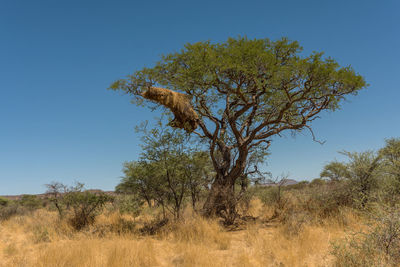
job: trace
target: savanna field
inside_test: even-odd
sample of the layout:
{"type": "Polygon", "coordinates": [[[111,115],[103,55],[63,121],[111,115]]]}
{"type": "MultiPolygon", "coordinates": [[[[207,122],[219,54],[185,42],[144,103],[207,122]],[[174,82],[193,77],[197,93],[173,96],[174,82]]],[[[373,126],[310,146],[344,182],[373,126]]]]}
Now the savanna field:
{"type": "Polygon", "coordinates": [[[353,267],[399,267],[400,263],[400,117],[398,80],[400,56],[398,32],[400,1],[164,1],[0,1],[0,267],[353,267]]]}
{"type": "MultiPolygon", "coordinates": [[[[225,225],[220,218],[208,219],[201,217],[196,204],[194,210],[188,198],[178,219],[170,212],[164,213],[161,207],[150,202],[151,207],[131,195],[119,193],[108,197],[104,193],[85,191],[80,187],[71,187],[69,192],[57,196],[49,194],[43,200],[29,195],[13,201],[1,197],[0,266],[190,266],[397,266],[400,262],[400,218],[396,205],[398,197],[392,191],[389,195],[385,186],[396,181],[389,177],[380,180],[368,193],[368,201],[364,202],[359,190],[358,180],[354,177],[337,180],[317,179],[311,182],[301,182],[290,186],[278,181],[272,186],[251,186],[238,206],[238,217],[234,225],[225,225]]],[[[362,164],[353,160],[345,165],[349,171],[357,165],[358,170],[364,168],[362,164]]]]}
{"type": "Polygon", "coordinates": [[[1,242],[1,266],[335,266],[336,259],[332,252],[332,243],[349,236],[350,231],[361,230],[360,218],[349,210],[341,210],[340,215],[322,220],[316,224],[303,217],[291,218],[286,223],[281,223],[277,220],[268,221],[272,214],[271,208],[266,206],[257,198],[252,198],[247,214],[257,217],[257,221],[244,223],[235,229],[225,229],[215,220],[206,220],[196,215],[189,209],[185,211],[183,217],[180,221],[167,224],[152,235],[140,232],[141,228],[155,218],[149,209],[136,218],[110,210],[103,211],[93,225],[79,232],[75,230],[65,221],[59,219],[56,212],[40,209],[13,217],[1,222],[0,238],[1,242]]]}

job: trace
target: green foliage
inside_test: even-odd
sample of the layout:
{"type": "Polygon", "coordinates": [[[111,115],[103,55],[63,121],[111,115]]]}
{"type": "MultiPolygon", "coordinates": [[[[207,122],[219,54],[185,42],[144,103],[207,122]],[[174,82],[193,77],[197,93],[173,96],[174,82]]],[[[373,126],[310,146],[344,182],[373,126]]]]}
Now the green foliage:
{"type": "MultiPolygon", "coordinates": [[[[334,161],[326,165],[321,173],[321,177],[328,177],[331,182],[335,182],[344,181],[347,186],[344,189],[346,196],[351,196],[353,200],[353,203],[356,207],[364,209],[369,202],[374,199],[377,199],[376,193],[379,193],[378,187],[382,185],[383,178],[382,167],[382,156],[372,151],[358,152],[349,152],[345,151],[341,153],[349,158],[349,162],[345,163],[334,161]]],[[[311,184],[314,183],[315,179],[311,184]]]]}
{"type": "Polygon", "coordinates": [[[315,187],[319,187],[324,185],[325,183],[325,181],[324,180],[319,178],[316,178],[312,180],[309,184],[310,186],[315,187]]]}
{"type": "Polygon", "coordinates": [[[301,181],[297,183],[292,185],[287,185],[286,188],[290,190],[292,189],[296,190],[300,190],[306,188],[309,184],[311,182],[307,181],[301,181]]]}
{"type": "Polygon", "coordinates": [[[10,200],[6,198],[0,197],[0,206],[7,206],[10,202],[10,200]]]}
{"type": "Polygon", "coordinates": [[[382,158],[383,167],[383,171],[388,177],[391,181],[391,193],[399,195],[400,193],[400,138],[392,138],[386,140],[386,146],[380,150],[379,153],[382,158]]]}
{"type": "Polygon", "coordinates": [[[365,208],[367,203],[372,200],[372,196],[373,192],[377,190],[378,185],[378,181],[380,174],[380,163],[381,159],[379,155],[371,151],[364,152],[341,152],[345,155],[349,157],[350,161],[348,164],[348,178],[350,182],[349,186],[351,187],[352,194],[357,206],[361,208],[365,208]]]}
{"type": "Polygon", "coordinates": [[[266,187],[261,189],[257,194],[260,199],[265,205],[269,205],[269,206],[273,205],[278,204],[279,201],[282,200],[283,189],[279,190],[280,189],[276,186],[269,186],[271,187],[266,187]]]}
{"type": "Polygon", "coordinates": [[[144,161],[140,161],[136,162],[128,162],[124,163],[123,171],[125,175],[122,179],[120,183],[116,187],[116,193],[137,194],[147,202],[150,208],[152,204],[151,201],[155,198],[154,194],[158,189],[159,184],[156,179],[158,177],[152,172],[156,170],[151,164],[144,161]]]}
{"type": "Polygon", "coordinates": [[[43,206],[43,201],[35,195],[23,195],[19,201],[18,201],[20,205],[26,208],[31,211],[35,210],[43,206]]]}
{"type": "MultiPolygon", "coordinates": [[[[323,53],[315,53],[303,58],[298,55],[303,50],[296,41],[292,42],[285,38],[275,41],[267,39],[258,39],[250,40],[243,36],[236,39],[230,37],[225,43],[213,44],[209,42],[200,42],[192,44],[186,44],[184,49],[179,52],[164,56],[153,68],[145,68],[132,74],[128,80],[120,80],[113,83],[109,88],[115,90],[122,90],[133,94],[150,83],[155,83],[196,96],[204,95],[207,101],[204,105],[211,106],[225,99],[225,90],[231,90],[235,101],[239,98],[251,96],[253,85],[260,89],[265,87],[265,92],[262,96],[262,115],[274,114],[273,109],[287,101],[284,91],[280,89],[283,81],[290,87],[297,87],[297,81],[308,81],[312,76],[315,84],[305,84],[304,97],[321,97],[329,93],[331,101],[327,107],[331,109],[337,108],[340,100],[348,93],[355,93],[365,85],[363,78],[355,73],[350,67],[341,68],[332,58],[323,59],[323,53]],[[234,92],[235,84],[244,84],[238,91],[234,92]]],[[[296,108],[302,106],[300,101],[291,111],[293,121],[301,120],[296,113],[296,108]]],[[[224,113],[224,107],[215,113],[220,114],[224,113]]]]}
{"type": "Polygon", "coordinates": [[[212,164],[210,160],[209,155],[206,151],[191,151],[185,158],[185,162],[183,162],[185,171],[185,175],[187,180],[188,186],[188,192],[191,198],[192,208],[196,211],[196,205],[199,201],[203,192],[208,190],[208,186],[212,180],[215,175],[212,164]]]}
{"type": "Polygon", "coordinates": [[[65,199],[66,203],[70,206],[72,210],[72,214],[69,219],[69,221],[76,230],[80,230],[85,227],[94,223],[95,218],[106,203],[112,200],[113,198],[103,193],[97,194],[86,191],[83,192],[77,191],[74,192],[70,192],[66,194],[65,199]]]}
{"type": "Polygon", "coordinates": [[[22,211],[21,207],[19,207],[17,203],[12,203],[5,206],[0,206],[0,221],[4,221],[10,219],[11,217],[22,213],[22,211]]]}
{"type": "Polygon", "coordinates": [[[139,129],[144,133],[142,149],[144,149],[139,161],[125,163],[123,171],[125,174],[120,184],[116,187],[116,191],[121,193],[136,194],[144,200],[151,206],[153,201],[162,207],[165,215],[165,210],[169,211],[178,219],[183,206],[183,202],[186,196],[190,196],[194,207],[199,198],[201,191],[209,182],[211,178],[211,165],[208,157],[206,153],[202,151],[197,151],[190,146],[190,140],[181,130],[170,131],[160,125],[160,128],[151,130],[139,129]]]}
{"type": "Polygon", "coordinates": [[[26,210],[26,209],[21,207],[16,201],[13,201],[6,198],[0,197],[0,221],[4,221],[7,220],[16,215],[20,215],[27,211],[26,210]]]}
{"type": "Polygon", "coordinates": [[[138,196],[139,195],[129,194],[123,194],[125,195],[120,195],[114,200],[114,204],[118,207],[121,214],[129,214],[133,216],[134,218],[138,216],[142,210],[143,206],[143,199],[138,196]]]}
{"type": "Polygon", "coordinates": [[[345,179],[349,177],[347,166],[343,163],[335,161],[333,161],[326,165],[325,165],[323,170],[320,174],[321,178],[328,178],[332,181],[337,181],[345,179]]]}

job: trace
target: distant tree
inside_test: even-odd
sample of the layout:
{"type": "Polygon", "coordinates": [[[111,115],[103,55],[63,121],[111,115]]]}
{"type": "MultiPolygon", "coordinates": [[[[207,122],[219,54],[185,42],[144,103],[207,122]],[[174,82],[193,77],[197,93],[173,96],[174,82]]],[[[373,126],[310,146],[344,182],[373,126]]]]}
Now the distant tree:
{"type": "Polygon", "coordinates": [[[46,184],[47,189],[46,193],[47,195],[48,193],[50,202],[53,203],[58,212],[60,218],[62,218],[64,214],[65,204],[64,202],[63,204],[63,199],[66,193],[68,193],[70,188],[62,183],[53,181],[49,184],[46,184]]]}
{"type": "Polygon", "coordinates": [[[348,95],[353,95],[366,86],[365,80],[350,67],[341,67],[331,58],[323,58],[323,53],[313,53],[309,56],[300,56],[302,49],[297,42],[292,42],[284,38],[277,41],[271,41],[267,39],[251,39],[239,37],[235,39],[229,38],[226,42],[213,44],[208,41],[185,45],[181,51],[164,56],[153,68],[145,68],[124,79],[116,81],[109,87],[114,90],[121,90],[134,96],[136,103],[143,104],[143,97],[171,109],[176,118],[169,125],[183,128],[198,135],[203,141],[208,142],[210,157],[214,166],[215,175],[210,192],[203,208],[206,216],[218,215],[225,218],[226,223],[233,223],[237,215],[236,206],[244,191],[235,192],[235,182],[255,170],[247,167],[252,154],[267,151],[273,137],[281,135],[284,131],[298,132],[304,129],[312,130],[311,123],[323,110],[337,110],[340,106],[340,102],[348,95]],[[190,127],[185,127],[182,114],[186,109],[190,127]],[[193,100],[190,106],[185,99],[185,95],[193,100]],[[183,92],[179,96],[168,90],[183,92]],[[158,92],[156,97],[150,97],[152,91],[158,92]],[[193,131],[199,125],[200,132],[193,131]],[[160,89],[153,86],[165,87],[160,89]],[[177,102],[170,101],[181,99],[177,102]]]}
{"type": "Polygon", "coordinates": [[[105,204],[114,198],[104,193],[91,193],[90,191],[84,190],[83,184],[78,183],[74,190],[69,191],[64,197],[64,200],[71,209],[72,213],[68,219],[70,223],[76,230],[80,230],[89,225],[94,223],[96,217],[105,204]]]}
{"type": "Polygon", "coordinates": [[[316,178],[314,179],[308,184],[312,187],[320,187],[324,185],[325,183],[326,185],[326,181],[320,178],[316,178]]]}
{"type": "Polygon", "coordinates": [[[123,171],[124,175],[120,183],[116,187],[116,193],[137,194],[146,201],[149,207],[153,206],[152,205],[152,200],[155,199],[154,191],[156,191],[159,185],[155,179],[156,176],[152,173],[152,169],[147,162],[143,161],[133,161],[124,163],[123,171]]]}
{"type": "Polygon", "coordinates": [[[320,175],[321,178],[328,178],[332,181],[337,181],[342,180],[349,177],[348,169],[346,165],[346,164],[340,162],[334,161],[333,161],[324,166],[323,170],[320,175]]]}

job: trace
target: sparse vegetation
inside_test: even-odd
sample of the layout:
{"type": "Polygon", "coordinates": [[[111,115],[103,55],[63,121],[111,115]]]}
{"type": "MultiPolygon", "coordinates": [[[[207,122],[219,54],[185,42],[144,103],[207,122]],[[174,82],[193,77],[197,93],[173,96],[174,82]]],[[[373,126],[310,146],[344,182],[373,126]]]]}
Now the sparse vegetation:
{"type": "Polygon", "coordinates": [[[154,132],[145,143],[146,156],[137,162],[125,163],[124,168],[125,175],[117,187],[117,193],[114,197],[101,192],[86,191],[81,183],[69,187],[55,181],[47,186],[47,195],[41,197],[26,195],[16,200],[0,198],[0,263],[5,262],[6,266],[124,266],[160,265],[165,266],[207,266],[217,263],[222,266],[398,266],[400,262],[400,218],[396,201],[400,196],[397,173],[397,139],[390,139],[379,152],[344,152],[349,161],[327,163],[319,178],[294,184],[286,184],[287,178],[269,180],[266,184],[261,183],[263,179],[251,180],[245,177],[234,186],[247,189],[236,209],[240,219],[233,225],[226,225],[223,220],[204,218],[195,207],[206,201],[210,180],[211,169],[203,152],[192,151],[183,141],[183,134],[170,145],[163,141],[170,133],[154,132]],[[180,203],[177,207],[175,196],[179,196],[180,203]]]}

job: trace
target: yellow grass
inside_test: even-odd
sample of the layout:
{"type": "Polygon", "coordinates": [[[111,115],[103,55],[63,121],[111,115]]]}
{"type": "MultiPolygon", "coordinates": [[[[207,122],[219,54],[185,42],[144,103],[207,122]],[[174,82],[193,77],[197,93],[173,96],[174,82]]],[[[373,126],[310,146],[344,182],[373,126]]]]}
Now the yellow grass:
{"type": "MultiPolygon", "coordinates": [[[[285,234],[285,228],[276,223],[268,224],[257,223],[249,224],[243,230],[228,232],[221,228],[216,221],[206,220],[193,214],[186,214],[181,222],[169,224],[161,233],[152,237],[129,233],[116,234],[109,226],[117,225],[121,220],[127,221],[133,219],[116,214],[101,215],[94,226],[82,232],[75,232],[64,222],[59,221],[56,213],[40,210],[30,215],[15,217],[0,224],[0,266],[53,266],[186,266],[333,266],[334,260],[330,254],[331,246],[330,242],[344,236],[344,229],[342,225],[334,220],[328,221],[321,226],[314,226],[306,225],[298,235],[292,236],[285,234]]],[[[260,216],[263,212],[259,202],[253,201],[250,211],[253,215],[260,216]]],[[[347,224],[351,227],[356,227],[356,220],[349,212],[347,224]]]]}

